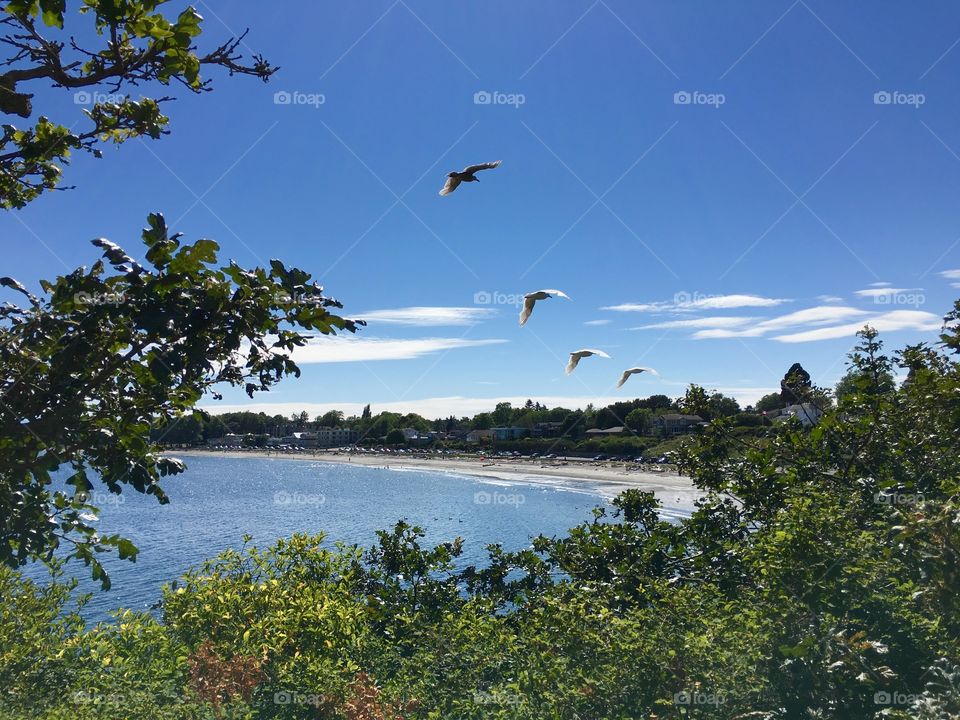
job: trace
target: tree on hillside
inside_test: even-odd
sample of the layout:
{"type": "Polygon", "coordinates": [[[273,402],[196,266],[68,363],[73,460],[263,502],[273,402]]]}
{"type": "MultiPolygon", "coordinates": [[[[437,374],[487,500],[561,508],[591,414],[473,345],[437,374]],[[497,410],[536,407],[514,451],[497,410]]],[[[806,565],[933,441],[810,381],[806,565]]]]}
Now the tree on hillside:
{"type": "Polygon", "coordinates": [[[400,428],[394,428],[387,433],[385,440],[386,443],[392,445],[400,445],[406,442],[404,434],[400,428]]]}
{"type": "Polygon", "coordinates": [[[372,417],[372,413],[370,404],[366,404],[362,410],[361,419],[364,420],[368,420],[372,417]]]}
{"type": "Polygon", "coordinates": [[[493,423],[497,426],[503,426],[508,425],[512,422],[513,410],[511,402],[502,402],[497,404],[492,414],[491,415],[493,423]]]}
{"type": "Polygon", "coordinates": [[[695,384],[691,384],[686,391],[685,396],[678,402],[682,413],[693,415],[697,415],[705,419],[710,419],[711,413],[710,398],[704,388],[695,384]]]}
{"type": "Polygon", "coordinates": [[[203,19],[193,7],[187,7],[175,19],[157,11],[157,0],[84,0],[78,14],[67,17],[65,0],[11,0],[2,7],[2,43],[8,49],[0,79],[0,112],[31,120],[26,128],[4,125],[0,141],[0,207],[21,208],[44,191],[57,188],[63,174],[60,165],[68,163],[72,152],[81,151],[101,157],[101,145],[145,137],[156,139],[167,132],[169,120],[160,110],[172,96],[132,98],[127,92],[133,87],[175,84],[197,94],[211,89],[210,81],[201,74],[212,67],[234,75],[251,75],[265,81],[277,70],[258,54],[246,60],[240,52],[246,33],[202,50],[197,45],[203,19]],[[31,88],[52,87],[72,92],[75,105],[83,105],[86,118],[66,117],[61,125],[33,107],[31,88]],[[95,38],[97,43],[84,46],[77,38],[95,38]]]}
{"type": "Polygon", "coordinates": [[[316,417],[314,421],[316,426],[321,427],[337,427],[341,425],[344,419],[344,413],[339,410],[331,410],[321,415],[316,417]]]}
{"type": "Polygon", "coordinates": [[[781,391],[780,396],[784,407],[795,404],[809,402],[812,398],[812,386],[810,374],[798,363],[794,363],[788,370],[781,381],[781,391]]]}
{"type": "Polygon", "coordinates": [[[647,408],[636,408],[626,415],[625,421],[628,428],[637,434],[647,434],[651,431],[653,415],[651,410],[647,408]]]}
{"type": "Polygon", "coordinates": [[[761,397],[756,404],[755,409],[759,412],[768,412],[781,409],[785,406],[779,392],[767,394],[761,397]]]}
{"type": "Polygon", "coordinates": [[[741,410],[737,401],[718,392],[711,393],[709,401],[709,412],[711,418],[724,417],[728,417],[738,414],[741,410]]]}

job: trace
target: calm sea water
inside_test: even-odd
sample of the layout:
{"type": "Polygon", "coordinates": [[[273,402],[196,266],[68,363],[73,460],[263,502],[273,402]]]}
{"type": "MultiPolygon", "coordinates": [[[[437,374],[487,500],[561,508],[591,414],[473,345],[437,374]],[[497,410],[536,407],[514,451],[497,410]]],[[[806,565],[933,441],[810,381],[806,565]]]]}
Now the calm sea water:
{"type": "MultiPolygon", "coordinates": [[[[324,463],[306,460],[189,456],[187,472],[162,483],[172,502],[161,507],[154,498],[126,491],[120,497],[98,492],[93,503],[102,509],[97,526],[103,534],[118,533],[133,540],[141,552],[135,564],[110,556],[104,560],[114,586],[105,593],[88,579],[89,571],[78,564],[71,570],[81,581],[81,589],[95,594],[84,614],[91,621],[108,619],[110,612],[119,608],[148,609],[159,599],[161,586],[224,549],[240,547],[244,533],[251,535],[261,548],[294,533],[326,533],[328,544],[339,540],[368,547],[376,543],[375,530],[390,528],[400,518],[425,528],[427,541],[437,543],[463,537],[465,542],[461,565],[485,563],[485,545],[500,542],[508,551],[528,547],[532,536],[560,534],[590,517],[591,508],[608,502],[588,484],[531,477],[530,482],[509,482],[451,473],[324,463]]],[[[27,574],[43,577],[36,566],[27,574]]]]}

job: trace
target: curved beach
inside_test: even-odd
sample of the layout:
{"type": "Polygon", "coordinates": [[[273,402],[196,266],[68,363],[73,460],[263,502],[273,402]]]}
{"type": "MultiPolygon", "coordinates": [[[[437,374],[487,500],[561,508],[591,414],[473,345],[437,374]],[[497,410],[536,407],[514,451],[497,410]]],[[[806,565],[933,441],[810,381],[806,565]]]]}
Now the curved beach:
{"type": "Polygon", "coordinates": [[[622,462],[597,462],[573,459],[547,461],[540,459],[493,457],[484,459],[467,457],[405,456],[386,454],[348,454],[318,451],[312,452],[290,453],[260,450],[225,450],[190,449],[171,451],[171,455],[242,458],[247,457],[278,459],[305,460],[341,464],[354,464],[395,469],[412,469],[469,475],[513,482],[536,484],[564,484],[574,488],[582,483],[582,489],[611,498],[627,489],[636,488],[655,493],[661,500],[673,506],[690,507],[702,493],[692,483],[689,477],[680,475],[674,470],[655,471],[630,469],[622,462]]]}

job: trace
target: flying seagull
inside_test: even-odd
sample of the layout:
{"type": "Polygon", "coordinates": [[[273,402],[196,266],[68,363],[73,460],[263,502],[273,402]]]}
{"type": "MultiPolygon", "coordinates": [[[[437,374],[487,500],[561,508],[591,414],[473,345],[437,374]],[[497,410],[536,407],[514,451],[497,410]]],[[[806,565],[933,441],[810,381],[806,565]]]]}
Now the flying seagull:
{"type": "Polygon", "coordinates": [[[620,388],[627,380],[632,375],[641,373],[646,371],[654,375],[660,375],[653,368],[647,367],[641,367],[639,366],[630,368],[624,371],[620,378],[619,382],[617,384],[617,388],[620,388]]]}
{"type": "Polygon", "coordinates": [[[570,299],[564,292],[554,289],[547,289],[533,292],[524,295],[524,303],[519,322],[520,326],[525,325],[533,310],[537,300],[544,300],[554,296],[570,299]]]}
{"type": "Polygon", "coordinates": [[[501,164],[500,160],[490,163],[485,163],[468,166],[462,172],[453,171],[448,174],[446,182],[439,194],[443,196],[447,195],[453,192],[461,182],[475,182],[480,180],[474,175],[478,171],[497,168],[501,164]]]}
{"type": "Polygon", "coordinates": [[[594,355],[610,359],[609,355],[603,351],[595,349],[583,349],[581,350],[570,353],[570,359],[567,364],[565,370],[568,375],[572,373],[582,358],[594,355]]]}

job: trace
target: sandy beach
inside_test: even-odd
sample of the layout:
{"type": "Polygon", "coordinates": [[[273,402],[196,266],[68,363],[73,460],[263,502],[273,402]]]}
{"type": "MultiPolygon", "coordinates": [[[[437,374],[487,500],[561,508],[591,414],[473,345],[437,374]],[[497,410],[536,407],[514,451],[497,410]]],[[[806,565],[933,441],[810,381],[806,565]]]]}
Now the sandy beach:
{"type": "Polygon", "coordinates": [[[628,469],[625,463],[601,462],[572,459],[564,460],[494,457],[485,459],[465,457],[447,457],[424,455],[356,454],[350,455],[323,451],[294,453],[270,452],[263,450],[170,450],[171,456],[184,456],[185,460],[191,456],[304,460],[344,464],[354,464],[398,470],[413,469],[462,474],[494,479],[510,483],[559,484],[575,487],[581,484],[584,490],[611,498],[631,487],[654,492],[661,501],[672,506],[690,507],[701,492],[694,487],[689,479],[673,470],[656,471],[628,469]]]}

